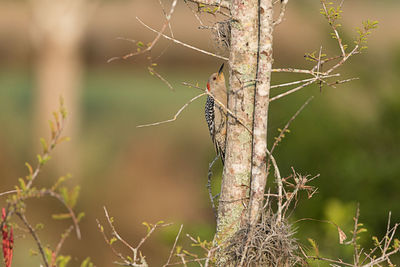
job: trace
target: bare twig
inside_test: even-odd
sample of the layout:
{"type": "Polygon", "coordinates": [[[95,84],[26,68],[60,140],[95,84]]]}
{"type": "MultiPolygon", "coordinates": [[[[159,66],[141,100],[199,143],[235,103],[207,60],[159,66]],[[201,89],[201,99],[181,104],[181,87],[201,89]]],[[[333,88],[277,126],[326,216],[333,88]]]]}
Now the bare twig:
{"type": "Polygon", "coordinates": [[[215,217],[216,219],[217,217],[217,212],[216,207],[214,201],[214,197],[212,193],[212,187],[211,182],[213,173],[212,172],[212,168],[215,163],[219,157],[217,154],[213,161],[209,164],[208,175],[208,179],[206,187],[207,187],[212,207],[215,217]]]}
{"type": "Polygon", "coordinates": [[[230,7],[230,1],[226,0],[184,0],[187,1],[199,4],[214,6],[216,6],[229,9],[230,7]]]}
{"type": "Polygon", "coordinates": [[[28,229],[30,233],[34,239],[37,245],[43,260],[43,264],[47,267],[49,267],[49,263],[48,263],[44,249],[38,236],[36,233],[36,232],[29,223],[26,218],[24,214],[17,212],[16,215],[21,219],[24,224],[28,229]]]}
{"type": "MultiPolygon", "coordinates": [[[[171,8],[169,14],[166,15],[166,20],[161,29],[158,33],[158,35],[157,35],[146,49],[130,53],[121,57],[116,57],[110,58],[107,62],[109,63],[115,60],[122,59],[127,59],[133,56],[135,56],[150,51],[158,41],[162,35],[168,25],[170,25],[170,20],[173,13],[175,9],[176,3],[177,5],[177,0],[174,0],[172,4],[171,3],[171,8]]],[[[172,36],[173,35],[172,33],[172,29],[171,32],[172,36]]]]}
{"type": "MultiPolygon", "coordinates": [[[[59,254],[61,250],[61,248],[64,243],[66,239],[70,234],[74,227],[74,225],[71,225],[71,226],[67,228],[65,232],[61,235],[61,238],[57,245],[55,250],[54,253],[54,260],[56,259],[59,254]]],[[[56,262],[52,262],[51,265],[52,266],[54,265],[55,267],[56,262]]]]}
{"type": "Polygon", "coordinates": [[[312,84],[318,80],[319,79],[315,78],[311,80],[310,81],[303,84],[297,87],[285,92],[278,95],[274,97],[270,98],[270,102],[274,101],[281,98],[293,93],[299,90],[300,90],[305,87],[312,84]]]}
{"type": "Polygon", "coordinates": [[[358,221],[360,213],[359,210],[359,203],[357,204],[356,213],[354,218],[354,222],[353,237],[351,241],[354,251],[354,266],[358,266],[359,264],[360,256],[358,252],[357,236],[358,230],[358,221]]]}
{"type": "Polygon", "coordinates": [[[287,6],[289,0],[282,0],[281,3],[280,13],[277,19],[273,24],[275,26],[279,25],[283,20],[286,10],[286,6],[287,6]]]}
{"type": "Polygon", "coordinates": [[[222,110],[226,115],[230,115],[231,116],[237,121],[250,133],[252,133],[252,132],[246,125],[243,121],[243,120],[239,118],[230,110],[220,101],[211,94],[208,90],[204,90],[204,89],[200,87],[186,82],[182,82],[182,84],[186,86],[195,88],[201,90],[206,94],[214,98],[214,100],[221,108],[222,106],[222,110]]]}
{"type": "Polygon", "coordinates": [[[137,17],[136,18],[143,26],[152,31],[158,34],[159,34],[163,37],[176,43],[186,47],[202,53],[207,55],[212,56],[226,61],[230,60],[227,58],[216,54],[200,49],[195,47],[187,44],[176,39],[168,36],[152,28],[146,24],[141,20],[137,17]]]}
{"type": "Polygon", "coordinates": [[[278,185],[278,204],[277,219],[277,223],[280,223],[282,219],[282,195],[283,185],[282,180],[278,166],[275,159],[271,153],[267,150],[267,154],[272,163],[273,167],[274,165],[275,175],[278,185]]]}
{"type": "Polygon", "coordinates": [[[168,266],[171,259],[175,250],[176,245],[180,235],[183,228],[183,223],[180,227],[180,228],[176,237],[175,241],[171,250],[170,253],[169,257],[166,263],[166,264],[163,265],[163,267],[164,267],[168,266]]]}
{"type": "Polygon", "coordinates": [[[311,97],[307,99],[307,100],[296,112],[289,120],[284,127],[280,132],[280,133],[273,144],[272,148],[271,149],[271,153],[273,153],[280,140],[282,139],[285,133],[288,129],[290,125],[303,110],[309,103],[314,98],[312,95],[311,97]]]}
{"type": "Polygon", "coordinates": [[[0,197],[1,196],[9,194],[12,194],[17,192],[17,190],[11,190],[9,191],[8,191],[0,193],[0,197]]]}
{"type": "Polygon", "coordinates": [[[155,70],[153,67],[148,67],[148,69],[150,73],[155,75],[157,77],[163,82],[173,91],[175,91],[175,90],[171,84],[162,76],[157,72],[155,70]]]}
{"type": "Polygon", "coordinates": [[[329,83],[328,86],[333,86],[339,84],[341,84],[355,80],[359,80],[359,78],[357,77],[353,77],[355,78],[351,78],[343,80],[339,80],[332,83],[329,83]]]}
{"type": "Polygon", "coordinates": [[[327,75],[327,73],[318,73],[313,70],[300,69],[292,68],[278,68],[276,69],[272,69],[271,72],[276,73],[294,73],[309,74],[314,76],[318,74],[323,75],[327,75]]]}
{"type": "Polygon", "coordinates": [[[163,121],[147,124],[137,126],[137,128],[147,127],[152,126],[160,125],[166,123],[167,123],[175,121],[182,111],[190,104],[197,99],[207,94],[205,93],[203,93],[196,96],[191,99],[181,107],[178,111],[174,116],[172,119],[170,119],[163,121]]]}
{"type": "Polygon", "coordinates": [[[76,216],[72,208],[68,206],[64,199],[61,195],[50,190],[47,190],[42,193],[45,194],[46,194],[51,196],[59,200],[65,207],[70,215],[73,222],[76,233],[78,239],[81,239],[81,235],[78,218],[76,216]]]}

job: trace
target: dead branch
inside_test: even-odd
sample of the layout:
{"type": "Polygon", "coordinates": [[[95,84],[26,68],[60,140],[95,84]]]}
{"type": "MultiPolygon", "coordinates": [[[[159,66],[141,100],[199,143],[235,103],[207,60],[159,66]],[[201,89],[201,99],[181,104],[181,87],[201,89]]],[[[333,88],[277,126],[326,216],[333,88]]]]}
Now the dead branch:
{"type": "MultiPolygon", "coordinates": [[[[72,231],[74,227],[74,225],[71,225],[71,226],[67,228],[65,232],[61,235],[61,238],[58,243],[54,252],[54,260],[56,259],[59,254],[64,243],[66,239],[70,234],[72,231]]],[[[52,262],[51,265],[52,266],[54,265],[55,267],[56,262],[52,262]]]]}
{"type": "Polygon", "coordinates": [[[170,253],[169,257],[166,263],[166,264],[163,265],[163,267],[164,267],[168,266],[171,259],[175,250],[176,245],[180,235],[183,228],[183,223],[180,227],[180,228],[176,237],[175,241],[171,250],[170,253]]]}
{"type": "Polygon", "coordinates": [[[271,102],[286,96],[295,92],[302,89],[307,86],[312,84],[318,80],[318,78],[314,78],[308,82],[305,83],[297,87],[285,92],[278,95],[274,97],[270,98],[270,102],[271,102]]]}
{"type": "Polygon", "coordinates": [[[203,93],[196,96],[191,99],[181,107],[178,111],[174,116],[172,119],[170,119],[163,121],[147,124],[135,126],[138,128],[153,126],[160,125],[166,123],[172,122],[175,121],[180,114],[186,107],[197,99],[207,94],[205,93],[203,93]]]}
{"type": "Polygon", "coordinates": [[[214,100],[221,108],[222,106],[222,111],[227,115],[229,115],[237,121],[250,133],[252,133],[252,132],[246,125],[243,121],[243,120],[239,118],[229,109],[221,102],[216,98],[209,92],[200,87],[186,82],[182,82],[182,84],[186,86],[191,87],[204,91],[204,94],[206,94],[214,98],[214,100]]]}
{"type": "Polygon", "coordinates": [[[16,213],[16,214],[21,220],[28,229],[30,233],[34,239],[38,247],[40,253],[42,257],[43,262],[46,267],[49,267],[49,263],[48,263],[46,255],[44,251],[44,249],[38,236],[36,233],[36,232],[29,223],[26,218],[24,214],[17,212],[16,213]]]}
{"type": "Polygon", "coordinates": [[[281,3],[280,13],[277,19],[273,24],[275,26],[279,25],[283,20],[286,10],[286,6],[287,6],[289,0],[282,0],[281,3]]]}
{"type": "Polygon", "coordinates": [[[11,190],[9,191],[8,191],[0,193],[0,197],[1,196],[9,194],[12,194],[17,192],[17,190],[11,190]]]}
{"type": "Polygon", "coordinates": [[[137,17],[136,18],[143,26],[152,31],[158,34],[167,39],[183,46],[191,49],[202,53],[207,55],[212,56],[226,61],[230,60],[227,58],[216,54],[200,49],[195,47],[187,44],[176,39],[168,36],[154,29],[147,25],[141,20],[137,17]]]}
{"type": "Polygon", "coordinates": [[[214,202],[214,198],[217,196],[213,196],[212,192],[212,188],[211,181],[213,173],[212,172],[212,168],[215,163],[220,156],[218,155],[217,154],[213,161],[209,164],[208,175],[208,179],[206,187],[207,187],[212,207],[215,217],[216,219],[217,217],[217,212],[216,207],[214,202]]]}
{"type": "Polygon", "coordinates": [[[153,74],[163,82],[173,91],[175,91],[175,90],[171,84],[161,75],[156,71],[155,70],[153,67],[148,67],[149,72],[152,74],[153,74]]]}
{"type": "Polygon", "coordinates": [[[187,1],[199,4],[207,5],[211,6],[215,6],[224,8],[229,9],[231,4],[230,1],[226,0],[184,0],[187,1]]]}
{"type": "MultiPolygon", "coordinates": [[[[170,25],[170,20],[175,9],[176,3],[177,5],[177,0],[174,0],[171,6],[170,12],[167,14],[166,15],[166,20],[162,27],[158,33],[158,35],[157,35],[146,49],[130,53],[121,57],[114,57],[108,60],[107,62],[109,63],[115,60],[122,59],[127,59],[133,56],[139,55],[150,51],[158,41],[162,35],[168,25],[170,25]]],[[[173,35],[172,33],[172,29],[171,32],[172,36],[173,35]]]]}

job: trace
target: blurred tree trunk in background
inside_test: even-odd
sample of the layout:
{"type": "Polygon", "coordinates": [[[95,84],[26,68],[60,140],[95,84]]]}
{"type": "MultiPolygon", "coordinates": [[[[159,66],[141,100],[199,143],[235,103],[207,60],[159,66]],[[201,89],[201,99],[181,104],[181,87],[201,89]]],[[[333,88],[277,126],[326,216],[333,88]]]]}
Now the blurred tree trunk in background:
{"type": "Polygon", "coordinates": [[[33,45],[35,50],[35,56],[34,63],[36,86],[34,96],[34,120],[35,142],[38,143],[38,137],[48,138],[49,134],[48,120],[52,117],[52,112],[58,108],[60,95],[64,97],[69,116],[65,135],[70,136],[72,141],[68,146],[64,146],[58,151],[61,155],[55,158],[56,162],[55,166],[60,171],[72,170],[76,173],[78,160],[76,157],[78,148],[77,143],[77,135],[80,119],[80,107],[81,87],[83,67],[80,50],[82,38],[84,34],[87,22],[88,14],[88,6],[86,0],[31,0],[30,3],[32,19],[31,32],[33,45]]]}

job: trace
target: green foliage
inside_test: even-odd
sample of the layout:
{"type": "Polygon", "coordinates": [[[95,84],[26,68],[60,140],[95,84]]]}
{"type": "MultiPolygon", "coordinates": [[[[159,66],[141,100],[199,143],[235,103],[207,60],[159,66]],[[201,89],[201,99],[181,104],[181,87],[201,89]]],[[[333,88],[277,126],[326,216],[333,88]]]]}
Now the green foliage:
{"type": "Polygon", "coordinates": [[[148,233],[153,229],[156,227],[161,225],[165,223],[164,221],[158,221],[158,222],[154,224],[145,222],[142,222],[142,226],[143,224],[147,229],[147,233],[148,233]]]}
{"type": "Polygon", "coordinates": [[[310,244],[314,250],[315,256],[318,257],[319,257],[319,251],[317,243],[315,242],[316,241],[310,238],[309,238],[307,239],[310,244]]]}
{"type": "Polygon", "coordinates": [[[68,188],[64,186],[59,188],[59,192],[61,195],[66,205],[70,208],[74,208],[77,202],[78,196],[79,196],[80,188],[79,186],[75,186],[73,189],[69,190],[68,189],[68,188]]]}
{"type": "MultiPolygon", "coordinates": [[[[73,228],[75,228],[79,239],[80,233],[78,223],[84,216],[83,211],[76,216],[73,209],[76,205],[79,194],[80,187],[76,186],[70,190],[65,186],[60,187],[71,175],[62,176],[49,188],[45,188],[37,189],[34,184],[38,177],[42,167],[51,159],[50,154],[57,145],[69,139],[66,137],[61,137],[67,115],[67,111],[63,105],[64,101],[60,97],[60,106],[58,112],[53,112],[53,121],[50,121],[51,138],[48,142],[43,138],[40,139],[43,151],[42,154],[37,154],[38,163],[35,169],[28,163],[24,163],[28,170],[28,174],[23,178],[18,178],[18,185],[15,186],[15,193],[8,195],[7,202],[7,214],[4,215],[5,220],[10,220],[13,215],[17,215],[21,220],[24,226],[33,237],[37,244],[41,256],[46,266],[51,266],[66,267],[71,260],[71,256],[58,255],[59,251],[65,239],[69,235],[73,228]],[[39,240],[38,232],[44,228],[43,224],[39,223],[34,227],[31,226],[26,216],[26,207],[25,200],[32,198],[42,198],[45,196],[50,196],[64,203],[68,211],[67,213],[53,214],[52,218],[57,220],[66,219],[72,219],[73,224],[62,234],[56,250],[53,250],[48,247],[44,247],[39,240]]],[[[93,266],[89,258],[83,262],[83,266],[93,266]]],[[[30,254],[36,254],[35,251],[30,254]]]]}
{"type": "Polygon", "coordinates": [[[362,27],[357,27],[356,30],[358,34],[358,35],[355,41],[353,42],[357,45],[360,46],[360,51],[367,49],[366,43],[367,44],[368,37],[372,32],[372,30],[377,28],[378,26],[378,21],[372,21],[368,19],[368,20],[363,22],[362,25],[362,27]]]}
{"type": "Polygon", "coordinates": [[[322,3],[324,8],[321,8],[320,10],[320,14],[322,14],[328,21],[331,26],[335,28],[338,28],[342,26],[340,23],[336,23],[337,21],[338,20],[342,18],[341,13],[342,15],[343,11],[340,5],[335,6],[335,3],[331,2],[326,2],[326,0],[321,0],[321,4],[322,3]]]}
{"type": "Polygon", "coordinates": [[[90,257],[88,257],[81,263],[80,267],[94,267],[94,265],[91,261],[90,257]]]}

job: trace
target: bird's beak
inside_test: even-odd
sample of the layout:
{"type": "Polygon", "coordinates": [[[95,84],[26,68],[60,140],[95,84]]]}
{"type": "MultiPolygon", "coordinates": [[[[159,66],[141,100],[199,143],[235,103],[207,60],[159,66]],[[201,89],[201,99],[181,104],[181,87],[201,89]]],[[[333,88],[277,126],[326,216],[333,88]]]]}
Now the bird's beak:
{"type": "Polygon", "coordinates": [[[223,63],[220,68],[218,72],[218,76],[219,75],[222,73],[224,65],[224,63],[223,63]]]}
{"type": "Polygon", "coordinates": [[[224,75],[222,71],[223,71],[224,63],[223,63],[220,68],[218,72],[217,79],[219,80],[224,79],[224,75]]]}

